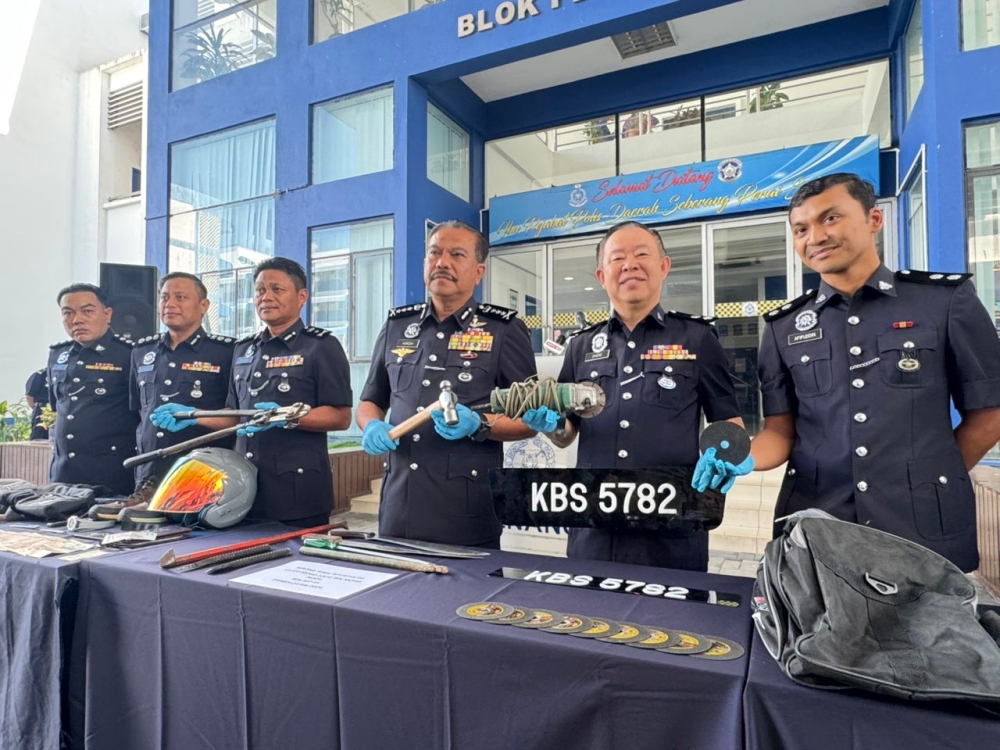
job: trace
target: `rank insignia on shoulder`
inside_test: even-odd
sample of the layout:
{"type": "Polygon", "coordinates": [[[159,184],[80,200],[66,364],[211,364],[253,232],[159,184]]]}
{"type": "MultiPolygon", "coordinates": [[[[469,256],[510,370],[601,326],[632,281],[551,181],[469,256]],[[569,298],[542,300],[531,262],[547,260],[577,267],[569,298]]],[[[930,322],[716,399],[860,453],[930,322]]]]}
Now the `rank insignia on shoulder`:
{"type": "Polygon", "coordinates": [[[419,313],[426,309],[426,303],[418,303],[405,306],[394,308],[389,311],[388,318],[393,319],[419,313]]]}
{"type": "Polygon", "coordinates": [[[816,290],[809,290],[799,297],[787,302],[780,307],[765,314],[764,317],[766,321],[773,321],[785,316],[805,304],[816,295],[816,290]]]}
{"type": "Polygon", "coordinates": [[[72,339],[68,340],[62,341],[52,344],[49,348],[53,350],[66,346],[73,344],[75,342],[72,339]]]}
{"type": "Polygon", "coordinates": [[[330,331],[326,329],[311,326],[304,329],[304,333],[312,336],[318,338],[323,338],[330,335],[330,331]]]}
{"type": "Polygon", "coordinates": [[[909,269],[896,272],[897,279],[919,283],[945,284],[952,285],[958,285],[971,278],[973,274],[965,273],[947,273],[923,271],[909,269]]]}
{"type": "Polygon", "coordinates": [[[480,304],[477,310],[478,313],[491,318],[508,322],[516,317],[518,313],[513,309],[487,304],[480,304]]]}
{"type": "Polygon", "coordinates": [[[218,334],[209,334],[209,338],[215,341],[226,344],[232,344],[236,341],[234,338],[218,334]]]}
{"type": "Polygon", "coordinates": [[[671,310],[666,312],[667,316],[677,319],[688,320],[694,321],[710,325],[714,325],[716,318],[708,316],[696,315],[671,310]]]}
{"type": "Polygon", "coordinates": [[[124,336],[118,335],[119,334],[114,334],[115,339],[129,347],[134,347],[135,343],[131,340],[124,336]]]}

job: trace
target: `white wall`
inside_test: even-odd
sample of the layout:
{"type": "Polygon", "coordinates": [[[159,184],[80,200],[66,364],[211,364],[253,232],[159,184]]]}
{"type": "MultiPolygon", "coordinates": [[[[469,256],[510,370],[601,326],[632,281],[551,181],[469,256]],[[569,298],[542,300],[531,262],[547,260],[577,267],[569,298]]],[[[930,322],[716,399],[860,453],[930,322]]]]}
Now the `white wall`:
{"type": "Polygon", "coordinates": [[[148,0],[102,0],[93,3],[76,0],[42,0],[12,114],[10,134],[0,137],[0,273],[6,307],[13,312],[12,323],[0,335],[0,400],[21,398],[27,375],[45,364],[50,343],[65,339],[54,298],[59,288],[76,280],[97,281],[98,273],[96,250],[76,251],[79,148],[89,144],[77,142],[78,108],[82,99],[91,96],[86,85],[81,86],[80,73],[145,46],[147,38],[138,31],[139,16],[148,8],[148,0]]]}

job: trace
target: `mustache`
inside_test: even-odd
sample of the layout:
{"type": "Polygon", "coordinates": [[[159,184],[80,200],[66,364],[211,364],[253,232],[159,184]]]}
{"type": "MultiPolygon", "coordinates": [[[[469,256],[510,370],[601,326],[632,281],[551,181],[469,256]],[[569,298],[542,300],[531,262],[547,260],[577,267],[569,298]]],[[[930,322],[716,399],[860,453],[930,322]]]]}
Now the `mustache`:
{"type": "Polygon", "coordinates": [[[452,281],[457,281],[457,278],[451,274],[445,271],[439,271],[432,274],[431,277],[432,280],[438,278],[445,278],[452,281]]]}

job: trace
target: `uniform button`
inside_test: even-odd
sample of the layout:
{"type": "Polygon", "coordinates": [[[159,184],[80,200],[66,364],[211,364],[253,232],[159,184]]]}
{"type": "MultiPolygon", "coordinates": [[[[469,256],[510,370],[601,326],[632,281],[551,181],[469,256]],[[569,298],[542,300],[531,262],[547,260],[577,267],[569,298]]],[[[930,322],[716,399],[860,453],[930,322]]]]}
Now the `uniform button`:
{"type": "Polygon", "coordinates": [[[73,382],[76,383],[80,382],[80,378],[75,378],[74,377],[73,382]]]}
{"type": "Polygon", "coordinates": [[[629,341],[627,344],[628,348],[633,349],[637,348],[636,347],[636,345],[634,341],[629,341]]]}
{"type": "MultiPolygon", "coordinates": [[[[261,373],[259,372],[254,372],[254,377],[258,377],[257,378],[261,377],[261,373]]],[[[167,382],[168,385],[169,383],[169,381],[165,381],[167,382]]]]}
{"type": "Polygon", "coordinates": [[[623,429],[628,429],[630,426],[630,422],[627,420],[622,420],[620,423],[620,427],[623,429]]]}
{"type": "Polygon", "coordinates": [[[77,361],[77,365],[84,365],[84,361],[77,361]]]}
{"type": "Polygon", "coordinates": [[[596,379],[598,376],[598,372],[596,371],[591,371],[590,376],[592,379],[596,379]]]}
{"type": "Polygon", "coordinates": [[[164,384],[168,386],[172,385],[172,381],[168,379],[164,381],[164,384]]]}
{"type": "Polygon", "coordinates": [[[857,483],[857,487],[858,491],[862,492],[866,492],[868,489],[868,483],[864,481],[861,481],[857,483]]]}
{"type": "Polygon", "coordinates": [[[472,477],[478,477],[478,470],[473,469],[471,472],[470,471],[472,477]]]}
{"type": "Polygon", "coordinates": [[[626,365],[623,369],[626,374],[630,374],[634,371],[633,370],[632,366],[628,365],[626,365]]]}
{"type": "Polygon", "coordinates": [[[672,366],[668,366],[665,368],[665,372],[670,373],[672,373],[674,370],[672,366]]]}
{"type": "Polygon", "coordinates": [[[67,415],[67,420],[72,420],[75,418],[74,415],[70,414],[71,415],[67,415]]]}
{"type": "Polygon", "coordinates": [[[787,473],[788,477],[792,477],[796,475],[796,469],[792,468],[790,468],[787,473]]]}
{"type": "Polygon", "coordinates": [[[419,469],[418,468],[418,464],[416,463],[411,463],[410,465],[410,469],[413,470],[419,469]]]}
{"type": "Polygon", "coordinates": [[[622,395],[623,400],[627,400],[625,401],[631,400],[632,396],[632,394],[628,392],[627,392],[622,395]]]}
{"type": "Polygon", "coordinates": [[[438,358],[437,359],[437,355],[433,355],[433,354],[428,357],[429,361],[436,362],[438,358]]]}
{"type": "Polygon", "coordinates": [[[625,450],[620,450],[618,453],[618,457],[623,459],[628,457],[628,452],[625,450]]]}
{"type": "Polygon", "coordinates": [[[426,387],[430,385],[431,381],[428,379],[424,379],[422,382],[422,386],[426,387]]]}
{"type": "Polygon", "coordinates": [[[906,349],[911,350],[915,348],[915,344],[911,341],[906,341],[908,342],[904,342],[903,347],[906,349]]]}
{"type": "Polygon", "coordinates": [[[69,458],[75,458],[75,454],[74,452],[70,452],[68,455],[69,458]]]}
{"type": "Polygon", "coordinates": [[[398,357],[396,361],[398,363],[402,363],[403,361],[403,357],[398,357]]]}
{"type": "Polygon", "coordinates": [[[868,454],[868,449],[864,446],[859,446],[854,452],[860,457],[866,457],[868,454]]]}
{"type": "Polygon", "coordinates": [[[811,358],[807,355],[801,355],[803,356],[799,359],[803,364],[809,362],[811,358]]]}
{"type": "Polygon", "coordinates": [[[169,397],[165,395],[163,395],[162,394],[161,399],[163,402],[167,402],[169,401],[169,397]]]}
{"type": "Polygon", "coordinates": [[[856,356],[861,355],[862,351],[861,347],[855,346],[854,346],[849,349],[850,354],[856,356]]]}
{"type": "Polygon", "coordinates": [[[104,379],[103,378],[99,378],[97,382],[100,383],[104,383],[104,379]]]}
{"type": "Polygon", "coordinates": [[[297,473],[301,474],[304,473],[304,469],[300,467],[300,468],[297,469],[297,473]]]}
{"type": "Polygon", "coordinates": [[[116,446],[111,446],[111,451],[115,451],[117,450],[116,446]]]}
{"type": "MultiPolygon", "coordinates": [[[[76,400],[77,402],[78,398],[77,396],[71,396],[71,398],[70,400],[75,402],[76,400]]],[[[166,400],[166,398],[163,399],[166,400]]]]}
{"type": "Polygon", "coordinates": [[[388,464],[387,462],[383,462],[383,467],[384,469],[388,468],[388,464]]]}
{"type": "Polygon", "coordinates": [[[156,435],[157,438],[162,438],[164,437],[164,433],[162,432],[157,432],[156,435]]]}
{"type": "Polygon", "coordinates": [[[864,387],[866,382],[861,379],[856,379],[852,381],[852,386],[855,388],[859,389],[864,387]]]}
{"type": "Polygon", "coordinates": [[[860,323],[860,319],[856,316],[853,316],[849,317],[847,322],[851,325],[857,325],[860,323]]]}
{"type": "Polygon", "coordinates": [[[266,361],[267,360],[269,360],[269,355],[265,355],[267,354],[263,355],[262,354],[262,359],[266,361]]]}
{"type": "Polygon", "coordinates": [[[443,339],[445,338],[445,334],[442,332],[438,332],[435,336],[439,339],[443,339]]]}
{"type": "Polygon", "coordinates": [[[67,434],[67,439],[73,439],[74,437],[74,435],[72,434],[67,434]]]}
{"type": "Polygon", "coordinates": [[[416,410],[417,412],[421,412],[423,411],[425,407],[423,406],[418,406],[416,410]]]}
{"type": "Polygon", "coordinates": [[[246,455],[246,458],[251,459],[253,458],[253,454],[252,452],[248,452],[244,455],[246,455]]]}
{"type": "Polygon", "coordinates": [[[420,435],[418,434],[414,434],[412,438],[413,442],[419,442],[420,440],[420,435]]]}
{"type": "Polygon", "coordinates": [[[948,479],[944,476],[940,476],[938,480],[940,484],[945,485],[948,483],[948,479]]]}
{"type": "Polygon", "coordinates": [[[171,362],[167,365],[171,368],[172,368],[176,367],[176,363],[172,362],[171,362]]]}
{"type": "Polygon", "coordinates": [[[863,413],[858,413],[854,415],[854,420],[859,423],[863,423],[867,421],[867,415],[863,413]]]}
{"type": "Polygon", "coordinates": [[[467,368],[471,367],[471,363],[469,361],[465,361],[464,363],[463,361],[463,367],[467,368]]]}

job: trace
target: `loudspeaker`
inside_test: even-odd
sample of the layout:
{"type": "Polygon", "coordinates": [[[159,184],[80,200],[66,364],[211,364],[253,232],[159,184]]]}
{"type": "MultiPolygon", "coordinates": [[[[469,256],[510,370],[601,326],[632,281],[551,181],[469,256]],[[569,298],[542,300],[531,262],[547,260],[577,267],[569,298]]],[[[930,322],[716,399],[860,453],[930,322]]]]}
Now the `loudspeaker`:
{"type": "Polygon", "coordinates": [[[100,263],[100,285],[109,297],[112,314],[111,326],[117,334],[125,336],[134,341],[142,337],[153,335],[158,329],[157,313],[158,279],[158,269],[154,266],[100,263]]]}

